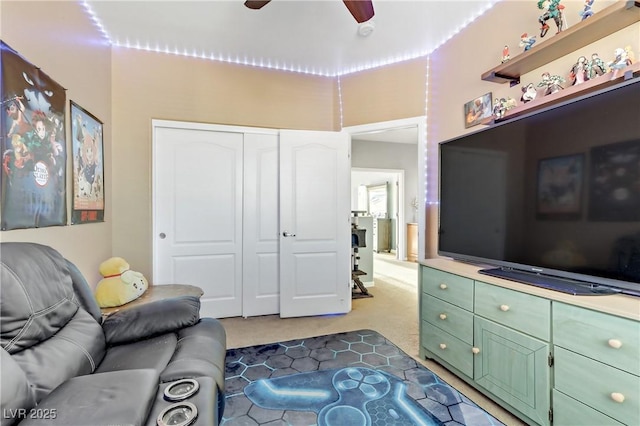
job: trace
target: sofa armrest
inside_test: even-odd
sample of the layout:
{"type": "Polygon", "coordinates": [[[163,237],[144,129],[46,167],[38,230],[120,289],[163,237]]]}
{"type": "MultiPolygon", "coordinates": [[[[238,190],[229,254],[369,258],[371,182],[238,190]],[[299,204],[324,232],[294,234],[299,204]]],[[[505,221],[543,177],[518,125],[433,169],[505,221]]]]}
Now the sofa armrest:
{"type": "Polygon", "coordinates": [[[199,319],[200,301],[198,297],[192,296],[179,296],[171,298],[151,301],[143,304],[124,308],[106,317],[103,321],[102,325],[108,345],[114,345],[146,339],[161,334],[178,330],[196,324],[199,319]]]}

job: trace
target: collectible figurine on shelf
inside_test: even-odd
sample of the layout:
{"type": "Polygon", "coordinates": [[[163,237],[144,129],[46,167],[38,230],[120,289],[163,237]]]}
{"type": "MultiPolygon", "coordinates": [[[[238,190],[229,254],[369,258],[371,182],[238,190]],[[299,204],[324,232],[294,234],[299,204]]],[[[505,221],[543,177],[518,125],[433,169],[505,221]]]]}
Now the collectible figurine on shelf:
{"type": "Polygon", "coordinates": [[[493,114],[495,118],[501,118],[505,115],[503,114],[507,111],[503,108],[502,100],[499,98],[495,98],[493,106],[493,114]]]}
{"type": "Polygon", "coordinates": [[[584,20],[592,16],[593,12],[592,7],[595,0],[585,0],[584,3],[584,9],[579,13],[582,18],[582,20],[584,20]]]}
{"type": "Polygon", "coordinates": [[[547,22],[549,19],[553,19],[556,25],[558,34],[563,28],[563,12],[564,6],[560,4],[560,0],[537,0],[538,9],[544,10],[544,13],[540,16],[538,20],[541,26],[540,38],[544,37],[547,33],[549,29],[547,22]]]}
{"type": "Polygon", "coordinates": [[[631,64],[635,62],[634,54],[632,50],[630,45],[628,45],[625,47],[625,51],[627,55],[627,58],[629,62],[629,64],[631,64]]]}
{"type": "Polygon", "coordinates": [[[524,103],[527,103],[534,100],[537,96],[537,91],[532,83],[527,84],[529,85],[522,86],[521,90],[522,90],[523,93],[521,97],[521,101],[524,103]]]}
{"type": "Polygon", "coordinates": [[[592,79],[598,76],[604,75],[607,71],[607,67],[604,61],[599,56],[597,53],[593,53],[591,57],[587,64],[587,75],[588,79],[592,79]]]}
{"type": "Polygon", "coordinates": [[[583,83],[589,79],[587,69],[587,60],[585,56],[580,56],[577,61],[573,66],[569,74],[572,81],[572,85],[577,85],[583,83]]]}
{"type": "Polygon", "coordinates": [[[496,119],[503,118],[508,110],[515,108],[517,105],[516,101],[512,98],[496,98],[494,102],[493,113],[496,119]]]}
{"type": "Polygon", "coordinates": [[[621,48],[616,48],[614,52],[615,58],[608,63],[609,68],[613,71],[614,74],[612,78],[616,77],[618,71],[632,64],[633,60],[631,59],[633,54],[629,45],[625,49],[621,48]]]}
{"type": "Polygon", "coordinates": [[[502,61],[500,62],[504,63],[507,62],[510,58],[509,46],[507,45],[505,45],[502,52],[502,61]]]}
{"type": "Polygon", "coordinates": [[[548,72],[542,73],[542,81],[536,86],[544,88],[544,96],[552,94],[557,92],[563,89],[561,84],[565,82],[564,78],[558,75],[552,75],[548,72]]]}
{"type": "Polygon", "coordinates": [[[528,34],[527,33],[523,33],[520,37],[520,41],[519,45],[520,47],[524,47],[524,51],[526,51],[530,50],[533,45],[536,41],[536,36],[528,36],[528,34]]]}

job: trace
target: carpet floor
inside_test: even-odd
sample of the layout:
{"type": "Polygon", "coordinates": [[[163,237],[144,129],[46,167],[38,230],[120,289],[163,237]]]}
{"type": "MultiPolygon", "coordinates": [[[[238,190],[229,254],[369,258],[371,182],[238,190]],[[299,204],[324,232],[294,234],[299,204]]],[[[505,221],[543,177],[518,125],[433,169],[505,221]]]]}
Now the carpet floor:
{"type": "Polygon", "coordinates": [[[405,353],[382,335],[372,330],[359,330],[284,342],[227,350],[225,381],[226,403],[222,425],[317,426],[458,425],[499,425],[503,424],[405,353]]]}

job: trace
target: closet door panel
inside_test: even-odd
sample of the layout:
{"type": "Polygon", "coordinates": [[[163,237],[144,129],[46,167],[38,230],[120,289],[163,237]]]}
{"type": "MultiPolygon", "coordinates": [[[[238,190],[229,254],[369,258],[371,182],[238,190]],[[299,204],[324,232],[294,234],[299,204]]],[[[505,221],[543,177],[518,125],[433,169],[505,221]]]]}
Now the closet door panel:
{"type": "Polygon", "coordinates": [[[351,252],[350,175],[349,140],[345,133],[334,132],[280,130],[280,313],[281,317],[306,316],[349,312],[351,308],[351,275],[350,266],[351,252]]]}
{"type": "Polygon", "coordinates": [[[244,140],[244,195],[243,232],[243,317],[273,314],[279,313],[279,269],[278,238],[279,225],[278,204],[279,198],[278,175],[278,134],[256,134],[246,133],[244,140]]]}
{"type": "Polygon", "coordinates": [[[204,128],[188,128],[183,122],[174,125],[154,126],[153,202],[154,206],[154,284],[188,284],[201,287],[204,293],[201,299],[201,316],[225,317],[242,315],[242,239],[243,133],[211,131],[204,128]]]}

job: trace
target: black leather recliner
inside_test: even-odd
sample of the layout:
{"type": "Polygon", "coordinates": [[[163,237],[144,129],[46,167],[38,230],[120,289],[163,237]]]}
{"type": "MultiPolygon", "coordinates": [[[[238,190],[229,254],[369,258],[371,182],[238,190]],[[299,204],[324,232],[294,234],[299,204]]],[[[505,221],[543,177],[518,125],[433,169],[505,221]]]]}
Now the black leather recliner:
{"type": "Polygon", "coordinates": [[[214,318],[199,318],[200,301],[197,297],[183,296],[124,308],[103,319],[91,289],[77,268],[52,247],[31,243],[0,243],[0,256],[1,406],[1,425],[104,425],[155,425],[159,416],[175,403],[164,394],[167,388],[175,389],[179,400],[183,390],[197,388],[197,392],[180,402],[187,407],[175,410],[176,417],[186,419],[194,406],[198,413],[193,425],[217,425],[221,420],[224,407],[224,378],[226,346],[226,335],[223,326],[214,318]],[[178,382],[185,386],[174,386],[178,382]]]}

